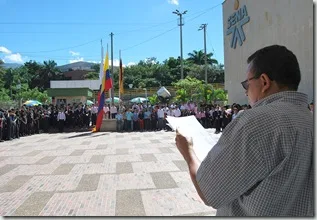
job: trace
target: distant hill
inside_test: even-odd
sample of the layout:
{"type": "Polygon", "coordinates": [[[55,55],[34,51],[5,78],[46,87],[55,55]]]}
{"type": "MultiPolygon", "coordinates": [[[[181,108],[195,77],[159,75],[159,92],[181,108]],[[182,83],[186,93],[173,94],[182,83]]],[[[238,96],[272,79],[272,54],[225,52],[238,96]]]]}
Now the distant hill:
{"type": "Polygon", "coordinates": [[[81,61],[79,62],[73,63],[60,66],[56,67],[59,69],[63,72],[69,71],[69,69],[78,70],[91,70],[93,65],[95,65],[95,63],[85,62],[81,61]]]}
{"type": "Polygon", "coordinates": [[[6,69],[12,68],[13,69],[21,67],[19,66],[24,66],[22,64],[14,63],[5,63],[0,66],[2,66],[6,69]]]}

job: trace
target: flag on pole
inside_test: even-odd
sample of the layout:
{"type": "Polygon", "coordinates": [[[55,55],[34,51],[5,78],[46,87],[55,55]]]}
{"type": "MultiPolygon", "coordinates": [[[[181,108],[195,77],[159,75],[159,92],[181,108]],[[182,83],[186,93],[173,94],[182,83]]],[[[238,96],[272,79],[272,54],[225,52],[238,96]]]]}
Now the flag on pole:
{"type": "Polygon", "coordinates": [[[123,75],[123,71],[122,60],[120,57],[120,61],[119,74],[119,88],[120,94],[123,94],[124,92],[123,75]]]}
{"type": "Polygon", "coordinates": [[[112,87],[112,81],[110,73],[109,65],[109,61],[108,52],[107,52],[104,66],[103,71],[104,69],[105,85],[105,91],[107,91],[111,89],[112,87]]]}
{"type": "Polygon", "coordinates": [[[108,53],[107,51],[106,56],[103,68],[103,76],[102,81],[98,95],[98,111],[96,125],[94,129],[93,128],[93,132],[97,132],[100,131],[101,123],[102,125],[103,113],[104,115],[103,109],[105,101],[105,92],[112,88],[112,81],[110,76],[109,63],[108,53]]]}

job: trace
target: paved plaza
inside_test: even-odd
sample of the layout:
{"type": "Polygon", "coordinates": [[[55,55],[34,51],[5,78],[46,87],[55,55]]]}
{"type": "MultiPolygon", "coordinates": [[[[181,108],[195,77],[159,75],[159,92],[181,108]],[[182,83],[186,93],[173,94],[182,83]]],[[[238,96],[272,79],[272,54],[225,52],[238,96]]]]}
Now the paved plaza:
{"type": "MultiPolygon", "coordinates": [[[[197,193],[190,179],[187,166],[175,145],[175,132],[160,132],[110,133],[93,133],[88,132],[80,133],[44,134],[30,136],[7,142],[0,143],[0,216],[6,216],[199,216],[214,216],[217,211],[204,205],[197,193]]],[[[207,129],[215,140],[219,139],[220,134],[213,134],[215,129],[207,129]]]]}

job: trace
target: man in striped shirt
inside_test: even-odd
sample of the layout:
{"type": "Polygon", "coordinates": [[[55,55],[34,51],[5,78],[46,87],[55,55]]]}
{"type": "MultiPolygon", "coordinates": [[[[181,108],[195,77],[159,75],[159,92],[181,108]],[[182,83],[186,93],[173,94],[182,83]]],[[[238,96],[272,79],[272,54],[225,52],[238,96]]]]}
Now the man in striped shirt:
{"type": "Polygon", "coordinates": [[[307,95],[297,91],[301,78],[299,66],[296,56],[284,46],[273,45],[259,50],[249,57],[246,78],[242,83],[252,108],[244,111],[225,128],[222,135],[217,143],[202,162],[198,160],[193,149],[192,139],[184,136],[177,130],[176,145],[188,164],[191,178],[198,193],[207,206],[211,206],[217,210],[217,216],[314,216],[314,188],[313,145],[314,138],[313,117],[307,108],[308,102],[307,95]]]}

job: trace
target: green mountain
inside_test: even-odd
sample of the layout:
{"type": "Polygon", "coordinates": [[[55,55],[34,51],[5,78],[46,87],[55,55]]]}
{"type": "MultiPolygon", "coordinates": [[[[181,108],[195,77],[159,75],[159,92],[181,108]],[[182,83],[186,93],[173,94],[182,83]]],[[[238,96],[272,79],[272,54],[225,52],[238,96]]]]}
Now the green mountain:
{"type": "Polygon", "coordinates": [[[59,69],[63,72],[68,71],[70,70],[68,69],[77,70],[92,70],[92,66],[96,64],[97,63],[93,63],[80,61],[80,62],[73,63],[60,66],[56,67],[59,69]]]}
{"type": "Polygon", "coordinates": [[[23,66],[23,64],[13,63],[4,63],[0,66],[2,66],[6,69],[12,68],[13,69],[18,68],[22,66],[23,66]]]}

